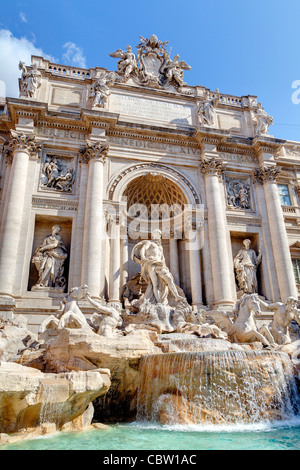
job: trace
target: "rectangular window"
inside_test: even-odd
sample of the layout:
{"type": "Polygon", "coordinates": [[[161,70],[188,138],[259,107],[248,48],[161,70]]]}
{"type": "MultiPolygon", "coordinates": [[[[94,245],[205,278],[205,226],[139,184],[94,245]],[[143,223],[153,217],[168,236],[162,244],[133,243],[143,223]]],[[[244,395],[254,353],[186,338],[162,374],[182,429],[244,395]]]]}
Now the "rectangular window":
{"type": "Polygon", "coordinates": [[[297,284],[300,284],[300,259],[294,259],[292,260],[293,266],[295,279],[297,284]]]}
{"type": "Polygon", "coordinates": [[[283,184],[279,184],[278,187],[281,203],[282,206],[290,206],[292,205],[291,202],[288,185],[283,184]]]}

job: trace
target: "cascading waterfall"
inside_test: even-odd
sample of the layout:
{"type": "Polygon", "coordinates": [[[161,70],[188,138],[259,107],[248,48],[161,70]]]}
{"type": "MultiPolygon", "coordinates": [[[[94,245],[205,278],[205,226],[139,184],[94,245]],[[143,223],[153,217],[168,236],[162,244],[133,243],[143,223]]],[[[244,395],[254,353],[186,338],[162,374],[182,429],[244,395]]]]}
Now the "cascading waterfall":
{"type": "Polygon", "coordinates": [[[60,413],[59,393],[60,393],[57,386],[55,382],[51,383],[44,383],[42,390],[42,400],[40,412],[40,424],[49,423],[53,423],[58,424],[60,413]]]}
{"type": "Polygon", "coordinates": [[[284,353],[267,351],[255,351],[230,350],[226,351],[217,351],[187,352],[152,355],[143,358],[140,365],[141,380],[138,392],[137,415],[137,421],[159,422],[163,424],[195,424],[208,423],[221,424],[258,423],[263,421],[288,420],[300,413],[300,401],[294,376],[292,364],[288,356],[284,353]]]}

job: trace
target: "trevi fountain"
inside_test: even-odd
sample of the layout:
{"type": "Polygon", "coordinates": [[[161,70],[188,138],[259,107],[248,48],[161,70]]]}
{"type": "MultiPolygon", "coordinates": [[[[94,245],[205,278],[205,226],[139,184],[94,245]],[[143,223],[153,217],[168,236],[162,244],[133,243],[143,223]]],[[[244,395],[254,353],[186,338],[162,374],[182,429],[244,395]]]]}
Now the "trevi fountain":
{"type": "Polygon", "coordinates": [[[109,54],[118,61],[115,73],[99,67],[87,70],[55,64],[34,55],[30,66],[20,62],[20,98],[1,98],[0,133],[1,155],[0,314],[0,449],[165,449],[272,448],[272,441],[279,449],[286,438],[291,448],[300,448],[296,438],[300,423],[300,229],[300,143],[278,140],[268,132],[273,121],[254,96],[235,97],[200,86],[190,87],[183,79],[190,66],[176,54],[172,59],[167,44],[153,35],[149,38],[141,37],[135,53],[130,45],[109,54]]]}

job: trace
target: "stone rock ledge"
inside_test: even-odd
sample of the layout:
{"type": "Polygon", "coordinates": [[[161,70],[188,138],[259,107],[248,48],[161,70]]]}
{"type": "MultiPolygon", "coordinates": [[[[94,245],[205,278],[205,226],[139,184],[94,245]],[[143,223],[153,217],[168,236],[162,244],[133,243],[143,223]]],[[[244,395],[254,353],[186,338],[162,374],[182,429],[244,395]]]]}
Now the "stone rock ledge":
{"type": "Polygon", "coordinates": [[[5,434],[16,433],[34,428],[49,425],[54,429],[59,430],[74,421],[74,426],[79,430],[90,424],[93,417],[92,401],[106,393],[110,386],[110,371],[106,369],[96,369],[92,371],[69,372],[56,374],[42,372],[36,369],[9,362],[0,362],[0,433],[5,442],[5,434]]]}

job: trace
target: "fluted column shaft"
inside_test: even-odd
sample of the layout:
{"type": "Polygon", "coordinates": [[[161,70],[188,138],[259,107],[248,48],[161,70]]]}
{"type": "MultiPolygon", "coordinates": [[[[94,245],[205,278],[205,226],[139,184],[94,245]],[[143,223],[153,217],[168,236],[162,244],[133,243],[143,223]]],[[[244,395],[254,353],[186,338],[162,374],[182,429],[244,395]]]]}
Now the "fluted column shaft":
{"type": "Polygon", "coordinates": [[[227,244],[226,243],[227,229],[224,216],[222,199],[220,189],[219,177],[224,169],[222,164],[218,159],[213,158],[209,159],[204,159],[201,163],[201,170],[204,175],[205,183],[206,198],[208,217],[208,227],[210,248],[214,299],[214,304],[216,307],[224,305],[232,305],[234,302],[232,298],[231,279],[231,273],[229,263],[227,244]]]}
{"type": "Polygon", "coordinates": [[[85,215],[85,222],[83,242],[82,271],[82,282],[88,285],[91,296],[100,297],[101,279],[101,261],[103,234],[103,166],[107,156],[108,146],[101,143],[88,142],[86,148],[82,153],[89,162],[85,215]]]}
{"type": "Polygon", "coordinates": [[[18,255],[18,251],[21,233],[23,212],[24,212],[25,197],[30,154],[38,150],[34,135],[17,134],[15,131],[11,131],[11,139],[8,146],[8,150],[12,155],[12,165],[9,184],[7,191],[5,205],[1,227],[0,256],[0,294],[4,294],[13,295],[13,287],[18,255]]]}
{"type": "Polygon", "coordinates": [[[117,219],[111,220],[110,237],[110,267],[109,290],[109,302],[120,302],[120,273],[121,255],[120,232],[120,226],[117,219]]]}
{"type": "Polygon", "coordinates": [[[122,223],[120,228],[121,248],[121,263],[120,284],[120,298],[128,281],[129,267],[129,249],[128,242],[127,225],[123,224],[122,226],[122,223]]]}
{"type": "Polygon", "coordinates": [[[271,240],[279,288],[281,299],[284,302],[290,296],[297,298],[298,296],[291,258],[288,239],[280,199],[276,178],[281,170],[274,166],[272,167],[263,166],[255,172],[256,181],[263,185],[266,203],[271,240]]]}
{"type": "Polygon", "coordinates": [[[198,231],[194,230],[190,235],[189,240],[186,244],[188,250],[190,271],[190,281],[191,285],[192,305],[194,306],[201,306],[203,301],[202,296],[202,278],[201,274],[200,253],[200,244],[198,231]]]}
{"type": "Polygon", "coordinates": [[[178,247],[178,243],[176,238],[171,237],[169,241],[169,252],[170,266],[170,270],[174,278],[176,285],[180,286],[180,281],[179,264],[178,247]]]}

